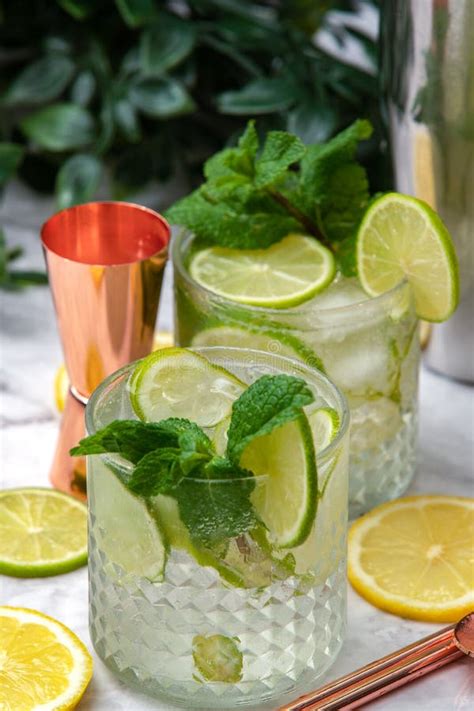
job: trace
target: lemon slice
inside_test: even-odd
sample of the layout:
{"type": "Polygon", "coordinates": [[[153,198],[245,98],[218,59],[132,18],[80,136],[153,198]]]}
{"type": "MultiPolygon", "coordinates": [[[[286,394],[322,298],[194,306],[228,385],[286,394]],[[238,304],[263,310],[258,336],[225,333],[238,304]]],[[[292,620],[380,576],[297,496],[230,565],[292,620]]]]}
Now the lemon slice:
{"type": "Polygon", "coordinates": [[[449,233],[437,214],[425,203],[414,198],[395,193],[388,193],[374,201],[364,215],[357,237],[357,263],[359,279],[365,291],[372,296],[377,296],[393,288],[405,278],[413,289],[417,313],[420,318],[435,322],[444,321],[454,312],[459,299],[459,279],[457,258],[449,233]]]}
{"type": "Polygon", "coordinates": [[[83,644],[72,631],[54,619],[34,610],[22,608],[2,606],[0,610],[0,709],[15,711],[55,711],[73,709],[82,697],[91,678],[93,665],[91,656],[83,644]]]}
{"type": "Polygon", "coordinates": [[[191,277],[202,286],[219,295],[244,304],[278,308],[286,308],[304,302],[323,289],[332,281],[336,271],[334,258],[331,252],[314,238],[299,234],[290,234],[267,249],[243,250],[220,247],[210,247],[197,252],[190,263],[189,270],[191,277]]]}
{"type": "Polygon", "coordinates": [[[363,597],[376,606],[403,617],[436,622],[456,621],[474,608],[474,499],[448,496],[416,496],[399,499],[377,507],[354,523],[349,532],[348,576],[351,584],[363,597]]]}
{"type": "Polygon", "coordinates": [[[171,417],[190,419],[202,427],[212,427],[230,413],[233,401],[245,390],[246,385],[224,368],[214,365],[202,356],[182,348],[167,348],[153,353],[138,363],[131,377],[129,387],[132,407],[139,418],[145,421],[157,421],[171,417]]]}
{"type": "Polygon", "coordinates": [[[286,548],[300,545],[308,536],[316,516],[317,500],[317,476],[316,461],[311,430],[306,417],[303,412],[294,420],[286,423],[266,435],[254,438],[244,450],[240,459],[240,465],[258,476],[267,475],[262,485],[257,485],[251,496],[252,502],[260,518],[268,529],[272,543],[281,548],[286,548]]]}
{"type": "Polygon", "coordinates": [[[53,489],[45,488],[25,488],[0,491],[0,573],[20,577],[38,577],[54,575],[67,572],[85,564],[87,560],[87,507],[75,498],[53,489]]]}

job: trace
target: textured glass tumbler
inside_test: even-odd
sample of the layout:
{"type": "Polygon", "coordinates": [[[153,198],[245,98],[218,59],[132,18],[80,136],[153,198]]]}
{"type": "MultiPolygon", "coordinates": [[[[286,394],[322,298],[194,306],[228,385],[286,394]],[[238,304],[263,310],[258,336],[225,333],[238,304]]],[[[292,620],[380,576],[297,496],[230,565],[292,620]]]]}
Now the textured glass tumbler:
{"type": "Polygon", "coordinates": [[[255,348],[300,359],[308,365],[323,369],[346,396],[351,411],[351,429],[349,495],[349,516],[353,518],[364,513],[380,503],[400,496],[410,484],[416,469],[418,378],[420,356],[418,326],[410,286],[404,282],[382,296],[338,307],[321,308],[317,297],[294,308],[272,309],[239,304],[202,287],[189,274],[188,265],[194,249],[194,236],[184,231],[172,239],[171,252],[174,268],[175,308],[175,332],[177,345],[193,347],[223,345],[255,348]]]}
{"type": "MultiPolygon", "coordinates": [[[[310,688],[334,661],[344,638],[346,603],[346,553],[348,442],[349,415],[342,395],[325,376],[297,361],[257,351],[215,348],[198,350],[212,362],[224,367],[249,384],[264,374],[286,373],[305,379],[318,401],[335,409],[340,419],[340,429],[332,443],[318,454],[317,511],[310,534],[304,543],[295,548],[277,549],[257,538],[254,532],[227,539],[212,551],[191,544],[175,521],[162,576],[154,581],[136,569],[153,555],[153,544],[138,557],[133,549],[136,530],[148,535],[143,517],[143,504],[127,492],[132,502],[124,504],[122,481],[133,469],[113,454],[88,457],[90,628],[92,642],[100,658],[125,683],[154,696],[167,698],[188,708],[234,708],[241,705],[251,706],[310,688]]],[[[114,419],[134,419],[126,386],[134,363],[109,377],[91,396],[86,413],[87,432],[93,433],[114,419]]],[[[163,531],[170,530],[170,497],[155,497],[146,504],[163,531]]],[[[194,497],[213,495],[210,481],[190,480],[194,497]]],[[[236,481],[244,489],[249,483],[249,477],[236,481]]],[[[217,486],[227,486],[230,480],[218,480],[217,486]]],[[[262,476],[257,486],[266,486],[266,476],[262,476]]]]}

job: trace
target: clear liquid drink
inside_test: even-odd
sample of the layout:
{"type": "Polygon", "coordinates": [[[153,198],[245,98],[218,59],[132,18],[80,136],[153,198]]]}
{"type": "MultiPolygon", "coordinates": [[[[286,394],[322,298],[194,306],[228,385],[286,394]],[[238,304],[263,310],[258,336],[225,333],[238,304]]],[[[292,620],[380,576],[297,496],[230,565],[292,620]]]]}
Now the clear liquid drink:
{"type": "Polygon", "coordinates": [[[175,329],[177,343],[184,346],[204,346],[223,345],[255,348],[300,359],[306,364],[323,370],[344,393],[350,406],[351,418],[350,472],[349,483],[349,512],[351,519],[369,510],[378,504],[401,495],[412,481],[416,465],[418,372],[419,368],[419,345],[418,324],[411,290],[406,281],[379,297],[371,298],[363,291],[357,279],[346,279],[339,276],[325,289],[309,300],[292,308],[272,309],[239,304],[205,289],[191,278],[187,267],[194,252],[192,235],[185,231],[175,238],[172,245],[175,291],[175,329]]]}
{"type": "MultiPolygon", "coordinates": [[[[168,698],[189,708],[210,707],[218,709],[261,703],[310,686],[333,662],[342,644],[345,624],[348,443],[348,413],[343,396],[325,376],[297,361],[272,354],[214,347],[199,352],[249,385],[264,374],[286,373],[304,379],[316,398],[308,408],[308,423],[314,408],[330,408],[339,425],[331,443],[316,454],[318,484],[314,493],[316,509],[309,535],[302,544],[292,548],[277,548],[260,526],[212,545],[197,544],[192,531],[183,524],[174,498],[161,495],[145,500],[130,493],[125,484],[134,466],[115,455],[88,456],[90,627],[94,648],[109,668],[125,682],[153,695],[168,698]]],[[[134,363],[111,376],[94,392],[87,409],[87,430],[91,434],[116,419],[135,419],[127,387],[134,363]]],[[[192,490],[182,493],[197,505],[205,496],[223,497],[232,504],[250,486],[255,487],[252,497],[269,485],[270,475],[227,481],[185,480],[192,490]]],[[[218,426],[207,431],[218,449],[222,434],[218,426]]],[[[314,441],[305,444],[314,452],[314,441]]]]}

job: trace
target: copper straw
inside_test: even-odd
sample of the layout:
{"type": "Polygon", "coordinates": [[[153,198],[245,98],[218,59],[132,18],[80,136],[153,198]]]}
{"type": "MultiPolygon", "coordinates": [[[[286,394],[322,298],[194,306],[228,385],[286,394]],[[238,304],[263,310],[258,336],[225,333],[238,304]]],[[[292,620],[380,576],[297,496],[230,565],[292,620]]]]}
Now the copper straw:
{"type": "Polygon", "coordinates": [[[295,701],[280,707],[277,711],[334,711],[342,709],[347,711],[358,708],[405,684],[463,656],[454,641],[454,624],[443,629],[341,678],[301,697],[295,701]]]}
{"type": "MultiPolygon", "coordinates": [[[[119,202],[99,202],[76,206],[55,214],[44,224],[41,234],[66,365],[74,398],[83,405],[97,385],[108,375],[123,365],[147,354],[151,349],[170,232],[167,222],[157,213],[141,206],[119,202]]],[[[68,399],[59,441],[50,476],[51,482],[58,488],[80,495],[85,483],[78,480],[79,472],[84,464],[69,457],[67,450],[77,442],[78,432],[84,434],[84,425],[78,426],[76,417],[83,423],[83,406],[78,408],[68,399]]]]}

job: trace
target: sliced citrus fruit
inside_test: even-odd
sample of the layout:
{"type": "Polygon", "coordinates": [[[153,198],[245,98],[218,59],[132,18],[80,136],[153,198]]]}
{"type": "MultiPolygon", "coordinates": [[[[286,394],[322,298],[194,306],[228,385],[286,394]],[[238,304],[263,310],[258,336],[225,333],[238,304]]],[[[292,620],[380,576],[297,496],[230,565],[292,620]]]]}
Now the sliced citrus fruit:
{"type": "Polygon", "coordinates": [[[449,496],[426,496],[405,497],[379,506],[352,524],[349,534],[348,576],[351,584],[363,597],[376,606],[403,617],[436,622],[456,621],[474,608],[474,499],[449,496]]]}
{"type": "Polygon", "coordinates": [[[54,380],[54,395],[56,407],[59,412],[63,412],[69,388],[69,380],[66,368],[64,364],[61,364],[56,372],[54,380]]]}
{"type": "Polygon", "coordinates": [[[314,445],[317,452],[321,451],[329,445],[336,435],[339,428],[340,420],[337,411],[329,407],[315,409],[306,413],[313,436],[314,445]]]}
{"type": "Polygon", "coordinates": [[[459,297],[459,279],[457,258],[449,233],[439,217],[426,203],[411,197],[395,193],[388,193],[374,201],[365,213],[357,235],[357,262],[359,279],[366,292],[372,296],[377,296],[393,288],[405,278],[413,289],[417,314],[422,319],[437,322],[446,320],[456,308],[459,297]]]}
{"type": "Polygon", "coordinates": [[[0,573],[18,577],[41,577],[64,573],[84,565],[87,560],[87,507],[77,499],[56,490],[47,488],[20,488],[0,491],[0,573]]]}
{"type": "Polygon", "coordinates": [[[194,663],[197,669],[202,675],[206,681],[216,682],[237,683],[241,678],[242,674],[243,656],[237,645],[238,640],[222,635],[213,635],[209,636],[197,635],[193,638],[193,657],[194,663]]]}
{"type": "Polygon", "coordinates": [[[220,247],[211,247],[201,250],[194,255],[189,267],[190,276],[202,286],[217,294],[237,302],[252,305],[279,308],[294,306],[307,300],[327,286],[335,275],[335,261],[331,252],[312,237],[299,234],[291,234],[266,249],[243,250],[220,247]]]}
{"type": "Polygon", "coordinates": [[[84,645],[72,631],[54,619],[34,610],[23,608],[3,606],[0,610],[0,709],[15,711],[35,711],[41,709],[57,711],[75,708],[83,694],[91,678],[93,664],[91,656],[84,645]]]}
{"type": "Polygon", "coordinates": [[[146,578],[151,581],[159,581],[163,579],[167,555],[166,550],[167,545],[162,528],[153,511],[143,499],[131,493],[109,467],[96,458],[88,490],[89,499],[94,512],[94,535],[95,545],[104,552],[112,563],[121,567],[125,573],[146,578]]]}
{"type": "Polygon", "coordinates": [[[292,334],[260,327],[256,328],[231,326],[217,326],[199,332],[192,340],[192,347],[211,346],[228,346],[259,350],[301,360],[310,366],[324,371],[322,362],[312,350],[299,339],[292,334]]]}
{"type": "Polygon", "coordinates": [[[244,450],[240,459],[240,465],[251,471],[257,476],[267,475],[261,486],[257,484],[251,496],[252,502],[259,516],[268,529],[272,543],[281,548],[297,546],[307,538],[316,516],[317,500],[317,476],[316,461],[311,430],[305,414],[301,413],[297,418],[275,429],[269,434],[254,438],[244,450]]]}
{"type": "Polygon", "coordinates": [[[132,407],[139,418],[146,421],[157,421],[171,417],[186,418],[191,420],[202,427],[212,427],[230,413],[233,401],[245,390],[246,385],[225,369],[209,362],[205,357],[182,348],[168,348],[156,351],[138,363],[131,377],[129,386],[132,407]]]}

